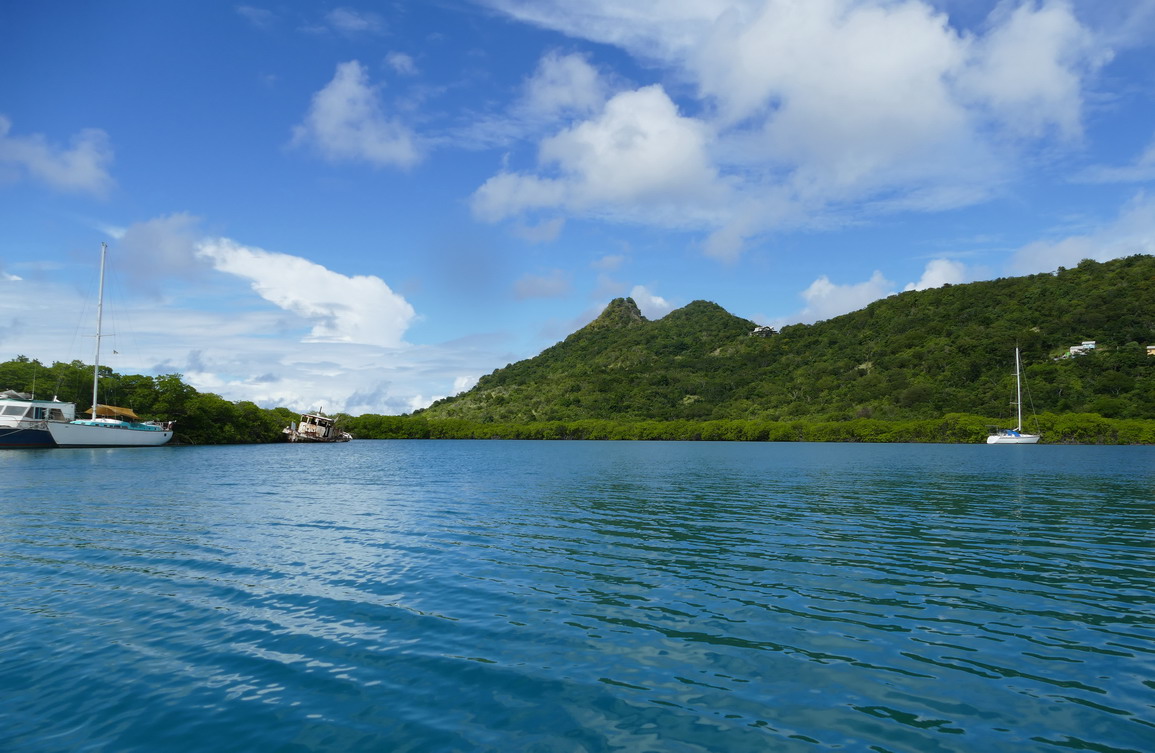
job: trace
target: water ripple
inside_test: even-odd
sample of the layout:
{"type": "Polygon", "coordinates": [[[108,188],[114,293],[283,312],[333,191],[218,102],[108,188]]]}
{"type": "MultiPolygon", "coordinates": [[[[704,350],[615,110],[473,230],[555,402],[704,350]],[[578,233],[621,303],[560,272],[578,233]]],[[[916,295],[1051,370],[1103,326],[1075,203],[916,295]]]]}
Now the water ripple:
{"type": "Polygon", "coordinates": [[[157,452],[87,451],[0,454],[13,494],[0,503],[0,562],[6,585],[0,601],[0,749],[16,751],[535,751],[1049,751],[1148,751],[1155,748],[1154,455],[1149,448],[1043,448],[999,454],[986,447],[483,442],[356,442],[342,447],[164,448],[157,452]]]}

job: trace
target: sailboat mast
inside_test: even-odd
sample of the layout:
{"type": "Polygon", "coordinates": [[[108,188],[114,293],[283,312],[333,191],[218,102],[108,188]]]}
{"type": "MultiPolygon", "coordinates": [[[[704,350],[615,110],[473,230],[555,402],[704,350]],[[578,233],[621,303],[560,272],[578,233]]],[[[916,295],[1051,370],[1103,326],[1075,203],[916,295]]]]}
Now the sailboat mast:
{"type": "Polygon", "coordinates": [[[100,272],[98,292],[97,313],[96,341],[94,363],[94,372],[92,392],[92,404],[91,413],[93,419],[97,418],[98,387],[102,329],[102,317],[106,251],[107,253],[107,244],[102,242],[100,262],[100,272]]]}
{"type": "Polygon", "coordinates": [[[1016,398],[1017,420],[1016,431],[1022,432],[1021,388],[1021,377],[1020,354],[1019,348],[1016,347],[1015,352],[1016,386],[1016,398]]]}

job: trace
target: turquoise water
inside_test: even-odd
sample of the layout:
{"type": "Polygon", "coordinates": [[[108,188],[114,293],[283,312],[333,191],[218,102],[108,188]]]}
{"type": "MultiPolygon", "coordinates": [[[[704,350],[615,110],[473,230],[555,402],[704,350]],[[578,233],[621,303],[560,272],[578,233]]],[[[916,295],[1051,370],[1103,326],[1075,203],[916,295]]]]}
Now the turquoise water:
{"type": "Polygon", "coordinates": [[[1155,751],[1155,448],[791,444],[358,441],[344,445],[9,451],[0,453],[0,751],[656,751],[879,751],[1155,751]]]}

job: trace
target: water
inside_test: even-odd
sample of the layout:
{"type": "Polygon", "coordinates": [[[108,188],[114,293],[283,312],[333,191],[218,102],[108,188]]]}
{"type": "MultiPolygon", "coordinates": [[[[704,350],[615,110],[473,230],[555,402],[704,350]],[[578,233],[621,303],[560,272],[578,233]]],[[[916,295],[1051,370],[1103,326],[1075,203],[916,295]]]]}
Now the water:
{"type": "Polygon", "coordinates": [[[343,445],[0,452],[0,750],[21,752],[348,751],[724,751],[876,751],[880,752],[1155,751],[1155,448],[782,444],[361,441],[343,445]]]}

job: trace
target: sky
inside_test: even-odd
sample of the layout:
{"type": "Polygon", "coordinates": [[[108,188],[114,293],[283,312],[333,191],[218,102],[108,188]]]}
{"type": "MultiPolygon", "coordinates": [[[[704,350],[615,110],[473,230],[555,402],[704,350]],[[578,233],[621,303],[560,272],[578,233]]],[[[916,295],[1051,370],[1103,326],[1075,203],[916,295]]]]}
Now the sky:
{"type": "Polygon", "coordinates": [[[272,408],[402,414],[470,388],[484,374],[542,351],[593,319],[614,297],[631,296],[651,320],[701,298],[760,324],[813,323],[899,292],[1033,273],[1155,250],[1155,0],[399,0],[395,2],[64,0],[0,6],[0,357],[92,363],[100,243],[109,247],[101,361],[119,373],[179,374],[196,389],[272,408]]]}

